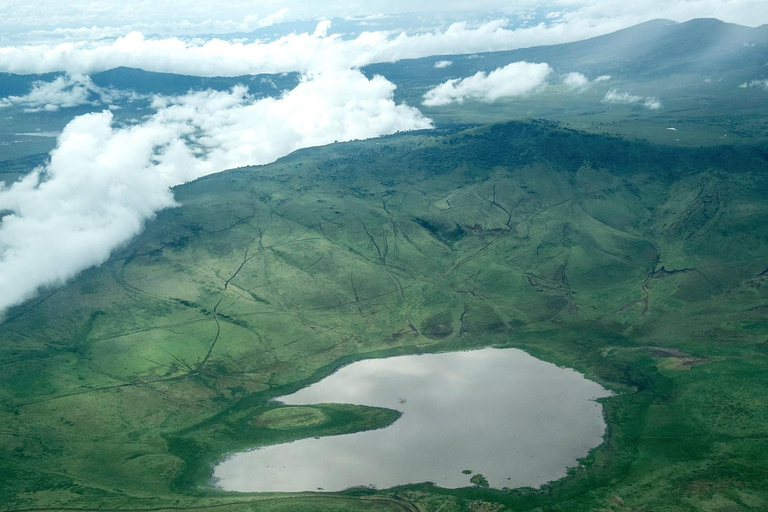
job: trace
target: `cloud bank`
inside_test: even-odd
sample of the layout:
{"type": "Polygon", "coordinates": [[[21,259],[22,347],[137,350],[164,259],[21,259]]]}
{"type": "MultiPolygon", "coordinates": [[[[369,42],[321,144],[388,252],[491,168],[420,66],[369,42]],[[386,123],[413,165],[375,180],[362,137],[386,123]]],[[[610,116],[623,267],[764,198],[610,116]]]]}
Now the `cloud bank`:
{"type": "Polygon", "coordinates": [[[652,110],[657,110],[661,108],[661,102],[655,97],[645,97],[631,94],[627,92],[620,92],[616,89],[612,89],[607,92],[602,101],[606,103],[621,104],[641,104],[646,108],[652,110]]]}
{"type": "Polygon", "coordinates": [[[0,312],[33,297],[41,287],[59,286],[84,269],[107,261],[111,251],[137,234],[156,211],[175,205],[170,187],[210,173],[237,166],[270,162],[296,149],[341,140],[371,137],[403,130],[430,128],[432,122],[415,109],[392,101],[395,86],[380,75],[368,80],[360,71],[346,70],[339,72],[310,74],[294,89],[277,98],[253,99],[242,86],[227,92],[206,91],[173,98],[159,98],[154,102],[157,112],[139,124],[117,128],[109,111],[78,116],[64,128],[49,163],[12,185],[0,187],[0,211],[7,212],[0,225],[0,312]]]}
{"type": "MultiPolygon", "coordinates": [[[[140,21],[135,21],[126,25],[112,25],[116,22],[113,17],[106,21],[109,25],[98,25],[67,27],[57,26],[53,28],[29,30],[25,35],[25,39],[34,41],[45,40],[66,40],[70,41],[93,40],[119,37],[135,31],[141,31],[145,33],[188,36],[195,34],[218,34],[250,32],[272,26],[286,20],[289,16],[289,9],[285,8],[263,17],[253,13],[246,14],[238,21],[230,19],[224,20],[209,19],[193,22],[174,17],[166,21],[158,21],[153,18],[140,21]]],[[[18,26],[13,28],[18,31],[18,26]]]]}
{"type": "Polygon", "coordinates": [[[330,0],[267,0],[260,2],[249,0],[228,0],[224,2],[202,2],[191,0],[108,2],[101,0],[4,0],[0,33],[12,36],[35,36],[91,38],[120,36],[135,29],[154,34],[194,35],[254,30],[280,21],[313,20],[319,16],[358,19],[361,24],[375,21],[377,13],[409,13],[417,9],[420,15],[431,12],[436,21],[464,18],[479,10],[495,13],[513,19],[546,19],[549,24],[589,24],[595,27],[610,22],[615,30],[656,18],[684,21],[698,17],[714,17],[724,21],[754,26],[768,23],[768,11],[763,0],[674,0],[645,0],[641,2],[618,2],[614,0],[550,0],[544,4],[539,0],[485,0],[481,2],[422,0],[417,6],[407,0],[348,0],[341,2],[330,0]]]}
{"type": "Polygon", "coordinates": [[[199,76],[235,76],[260,73],[303,72],[322,69],[360,67],[377,62],[387,62],[434,55],[458,53],[464,54],[503,50],[577,40],[610,32],[621,27],[609,20],[596,26],[586,21],[548,26],[543,23],[531,27],[508,29],[506,20],[495,20],[471,29],[466,23],[453,23],[447,29],[413,35],[385,31],[365,32],[352,39],[345,39],[339,34],[329,33],[330,22],[322,21],[314,32],[294,33],[269,42],[258,41],[250,43],[226,41],[215,39],[207,41],[186,41],[176,38],[151,39],[136,31],[110,42],[83,42],[54,45],[0,46],[0,71],[27,74],[61,71],[88,74],[123,66],[139,68],[149,71],[175,73],[199,76]]]}
{"type": "Polygon", "coordinates": [[[88,76],[80,74],[74,75],[64,75],[56,78],[51,82],[38,81],[33,83],[31,91],[23,96],[11,96],[0,99],[0,108],[15,105],[23,106],[27,112],[48,111],[56,111],[62,108],[69,108],[84,105],[110,104],[120,100],[135,100],[141,97],[133,92],[102,88],[95,85],[88,76]]]}
{"type": "Polygon", "coordinates": [[[423,106],[439,106],[454,103],[461,103],[468,98],[488,102],[492,102],[501,99],[525,95],[543,86],[546,82],[546,78],[553,71],[547,63],[532,63],[519,61],[497,69],[489,73],[479,72],[470,77],[459,79],[452,79],[445,82],[428,91],[424,96],[423,106]]]}

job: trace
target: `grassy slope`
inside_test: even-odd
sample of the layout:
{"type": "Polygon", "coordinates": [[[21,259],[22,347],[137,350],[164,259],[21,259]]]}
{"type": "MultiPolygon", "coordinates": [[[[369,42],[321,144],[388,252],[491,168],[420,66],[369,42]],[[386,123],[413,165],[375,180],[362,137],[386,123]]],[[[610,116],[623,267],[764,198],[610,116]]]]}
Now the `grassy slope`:
{"type": "Polygon", "coordinates": [[[227,510],[414,509],[470,510],[484,500],[512,506],[517,510],[718,510],[768,507],[768,381],[763,377],[768,367],[768,251],[766,154],[752,148],[675,149],[561,130],[539,123],[511,123],[440,136],[428,134],[404,135],[297,152],[275,164],[214,175],[176,189],[182,207],[162,212],[135,241],[99,268],[88,270],[68,285],[11,312],[0,328],[0,508],[11,510],[34,508],[187,508],[229,504],[227,510]],[[344,362],[372,356],[492,345],[520,346],[541,358],[574,367],[622,393],[605,403],[611,436],[571,477],[537,491],[443,490],[426,486],[329,496],[234,496],[204,489],[210,464],[227,452],[269,442],[385,426],[397,417],[393,411],[349,406],[319,407],[327,422],[277,429],[263,426],[268,399],[319,378],[344,362]]]}

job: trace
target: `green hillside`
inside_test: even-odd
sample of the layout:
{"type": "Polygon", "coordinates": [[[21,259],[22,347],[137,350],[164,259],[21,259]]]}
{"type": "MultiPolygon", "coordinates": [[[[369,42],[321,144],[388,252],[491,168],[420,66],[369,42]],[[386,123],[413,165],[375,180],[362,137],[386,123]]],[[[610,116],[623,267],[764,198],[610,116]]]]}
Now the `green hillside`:
{"type": "Polygon", "coordinates": [[[768,508],[768,229],[768,152],[757,146],[720,146],[702,149],[672,148],[561,129],[546,122],[495,124],[458,132],[423,132],[302,150],[271,165],[221,172],[175,189],[181,207],[161,212],[142,234],[98,268],[88,270],[66,286],[8,312],[0,330],[0,510],[117,509],[146,510],[495,510],[496,503],[517,510],[719,510],[768,508]],[[520,347],[543,359],[574,368],[617,392],[605,405],[609,437],[570,477],[536,490],[443,489],[423,484],[385,491],[355,490],[340,494],[230,495],[207,487],[211,464],[233,450],[311,436],[321,436],[384,426],[397,419],[396,411],[356,406],[317,406],[328,422],[297,421],[277,430],[266,427],[263,414],[278,408],[267,400],[316,380],[351,360],[395,354],[453,350],[492,345],[520,347]]]}

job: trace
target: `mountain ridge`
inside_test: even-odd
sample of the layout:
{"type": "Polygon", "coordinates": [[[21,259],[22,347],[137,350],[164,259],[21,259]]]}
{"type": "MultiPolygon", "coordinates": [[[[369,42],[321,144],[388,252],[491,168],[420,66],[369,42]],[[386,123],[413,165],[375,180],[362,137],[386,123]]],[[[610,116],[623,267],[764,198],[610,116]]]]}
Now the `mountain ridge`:
{"type": "MultiPolygon", "coordinates": [[[[750,74],[768,61],[768,25],[753,28],[724,22],[713,18],[700,18],[681,23],[662,19],[652,20],[607,34],[574,42],[530,47],[513,50],[481,53],[484,58],[472,60],[484,62],[460,63],[479,71],[489,71],[513,61],[547,62],[558,74],[577,71],[594,77],[605,73],[624,78],[651,78],[671,73],[728,71],[748,67],[750,74]],[[682,43],[683,53],[676,51],[682,43]],[[658,54],[665,60],[659,63],[658,54]]],[[[389,63],[372,64],[366,67],[369,72],[391,77],[394,81],[407,83],[407,75],[421,76],[425,73],[450,77],[457,75],[451,67],[430,72],[428,68],[438,61],[453,58],[466,61],[466,55],[441,55],[389,63]]]]}

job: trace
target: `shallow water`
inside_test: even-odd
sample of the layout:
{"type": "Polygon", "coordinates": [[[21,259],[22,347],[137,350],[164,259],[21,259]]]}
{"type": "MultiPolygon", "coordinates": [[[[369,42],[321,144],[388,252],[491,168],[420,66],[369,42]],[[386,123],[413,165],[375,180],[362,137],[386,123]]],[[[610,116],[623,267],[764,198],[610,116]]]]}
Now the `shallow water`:
{"type": "Polygon", "coordinates": [[[487,349],[483,350],[365,360],[350,364],[324,379],[278,400],[291,405],[343,403],[385,407],[402,411],[402,416],[388,428],[346,435],[306,439],[234,454],[214,469],[215,485],[231,491],[336,491],[355,486],[387,487],[429,481],[445,488],[469,487],[472,474],[462,474],[463,469],[482,474],[493,488],[536,486],[565,476],[568,468],[602,442],[605,426],[601,405],[594,400],[612,394],[575,371],[541,361],[517,349],[487,349]]]}

